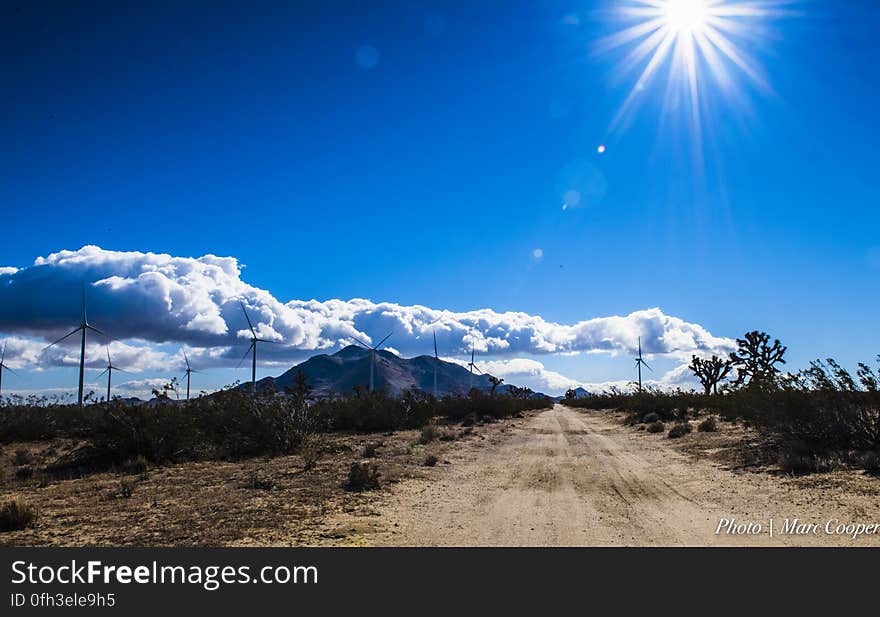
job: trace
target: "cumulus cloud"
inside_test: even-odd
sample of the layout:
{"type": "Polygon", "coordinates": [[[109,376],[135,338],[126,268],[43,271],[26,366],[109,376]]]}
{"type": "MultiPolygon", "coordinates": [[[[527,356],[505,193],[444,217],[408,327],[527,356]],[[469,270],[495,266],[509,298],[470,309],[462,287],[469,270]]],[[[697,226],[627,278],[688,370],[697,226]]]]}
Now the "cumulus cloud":
{"type": "MultiPolygon", "coordinates": [[[[506,383],[512,384],[522,387],[528,387],[536,391],[554,395],[559,394],[571,387],[576,387],[583,384],[558,372],[547,369],[540,361],[528,358],[515,358],[500,360],[488,360],[476,363],[480,370],[491,375],[503,378],[506,383]]],[[[466,367],[468,362],[453,360],[466,367]]]]}
{"type": "MultiPolygon", "coordinates": [[[[245,304],[258,336],[278,343],[260,347],[261,363],[280,364],[302,359],[314,351],[331,351],[359,338],[373,343],[393,331],[389,344],[404,356],[428,353],[432,348],[434,331],[443,355],[466,355],[472,349],[497,357],[567,353],[634,353],[640,335],[645,354],[664,354],[684,360],[692,354],[723,353],[733,348],[733,340],[715,336],[701,326],[651,308],[620,316],[599,317],[569,324],[558,323],[524,312],[498,312],[488,308],[461,312],[363,299],[283,300],[242,280],[242,268],[236,258],[207,255],[196,258],[153,253],[108,251],[94,245],[71,251],[61,251],[36,259],[32,266],[0,272],[0,331],[16,336],[15,357],[23,363],[68,364],[79,352],[68,347],[42,353],[44,343],[64,335],[81,320],[81,283],[85,283],[89,321],[115,339],[110,349],[121,362],[158,367],[167,362],[179,363],[179,354],[155,350],[156,345],[186,345],[193,356],[211,366],[235,366],[248,347],[250,333],[239,303],[245,304]]],[[[99,366],[102,350],[90,347],[89,355],[99,366]]],[[[99,347],[105,342],[95,335],[91,343],[99,347]]]]}
{"type": "MultiPolygon", "coordinates": [[[[619,380],[603,382],[590,382],[578,380],[549,369],[540,361],[530,358],[515,358],[511,359],[477,361],[477,366],[481,371],[504,379],[506,383],[513,384],[522,387],[528,387],[536,391],[555,396],[560,395],[570,388],[581,387],[592,393],[599,393],[614,388],[626,390],[636,386],[634,380],[619,380]]],[[[685,390],[696,388],[699,384],[690,371],[686,363],[682,363],[656,379],[643,379],[643,385],[667,389],[681,388],[685,390]]],[[[469,361],[450,357],[442,359],[467,367],[469,361]]]]}

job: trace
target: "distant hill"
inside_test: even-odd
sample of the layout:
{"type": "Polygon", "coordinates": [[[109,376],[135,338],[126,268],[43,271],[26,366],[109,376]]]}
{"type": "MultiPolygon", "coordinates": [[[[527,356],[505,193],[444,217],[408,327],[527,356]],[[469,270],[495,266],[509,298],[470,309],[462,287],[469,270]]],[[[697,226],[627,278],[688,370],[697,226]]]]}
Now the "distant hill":
{"type": "MultiPolygon", "coordinates": [[[[405,390],[412,389],[432,393],[434,388],[434,367],[437,366],[438,395],[466,394],[471,387],[486,391],[492,390],[488,375],[471,374],[466,368],[458,364],[436,359],[432,356],[424,355],[411,358],[403,358],[384,350],[376,352],[374,384],[376,389],[385,389],[391,396],[398,396],[405,390]]],[[[340,395],[349,395],[355,386],[367,386],[369,382],[370,366],[369,351],[352,344],[331,355],[323,354],[314,356],[275,378],[270,377],[257,381],[258,389],[272,386],[279,391],[294,385],[297,372],[303,371],[315,397],[325,397],[331,392],[340,395]]],[[[498,392],[504,392],[507,388],[506,384],[499,387],[498,392]]]]}

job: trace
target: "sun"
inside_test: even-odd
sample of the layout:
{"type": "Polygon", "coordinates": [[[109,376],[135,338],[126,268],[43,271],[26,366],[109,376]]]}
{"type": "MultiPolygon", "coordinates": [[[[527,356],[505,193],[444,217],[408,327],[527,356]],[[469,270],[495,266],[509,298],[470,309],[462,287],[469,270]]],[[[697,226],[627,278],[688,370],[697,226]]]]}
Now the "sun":
{"type": "Polygon", "coordinates": [[[704,29],[707,22],[708,12],[705,0],[667,0],[663,5],[664,18],[669,28],[679,34],[691,35],[704,29]]]}
{"type": "Polygon", "coordinates": [[[595,50],[600,53],[622,48],[625,52],[615,69],[620,76],[635,74],[635,81],[629,94],[612,122],[611,130],[617,130],[660,71],[668,73],[663,110],[682,109],[681,101],[689,108],[693,128],[699,132],[703,99],[711,86],[727,95],[730,100],[740,100],[738,88],[748,82],[767,92],[771,90],[762,68],[749,53],[750,49],[759,47],[763,21],[788,13],[779,8],[779,0],[615,0],[615,8],[611,13],[613,21],[623,24],[621,28],[595,42],[595,50]]]}

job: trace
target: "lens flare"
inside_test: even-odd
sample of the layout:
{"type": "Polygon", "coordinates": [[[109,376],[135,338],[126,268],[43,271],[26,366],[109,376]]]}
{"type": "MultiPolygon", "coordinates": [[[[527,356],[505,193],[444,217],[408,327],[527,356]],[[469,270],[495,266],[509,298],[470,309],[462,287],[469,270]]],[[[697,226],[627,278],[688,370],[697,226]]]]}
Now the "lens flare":
{"type": "Polygon", "coordinates": [[[619,49],[624,50],[623,58],[615,68],[618,75],[637,75],[634,85],[612,122],[611,130],[617,130],[660,71],[669,69],[664,110],[681,107],[678,103],[683,97],[694,129],[699,134],[701,122],[701,105],[706,93],[706,77],[711,77],[714,84],[723,92],[730,95],[745,81],[766,92],[772,91],[762,68],[745,50],[759,42],[763,29],[758,27],[769,18],[789,14],[780,8],[782,0],[623,0],[612,14],[615,22],[622,24],[620,29],[595,43],[598,54],[619,49]]]}

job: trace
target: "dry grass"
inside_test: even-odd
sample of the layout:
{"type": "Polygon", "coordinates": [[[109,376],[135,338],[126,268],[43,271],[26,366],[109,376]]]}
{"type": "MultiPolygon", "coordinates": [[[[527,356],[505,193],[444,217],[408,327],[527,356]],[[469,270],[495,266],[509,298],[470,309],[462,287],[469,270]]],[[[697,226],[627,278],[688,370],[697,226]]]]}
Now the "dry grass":
{"type": "MultiPolygon", "coordinates": [[[[0,535],[0,545],[31,546],[214,546],[259,545],[290,546],[346,543],[330,520],[342,515],[367,521],[374,520],[374,504],[399,480],[427,473],[422,458],[409,455],[409,445],[422,436],[417,429],[386,434],[325,434],[297,455],[229,461],[200,461],[151,467],[148,472],[136,459],[124,468],[80,477],[46,479],[40,468],[82,444],[71,441],[11,444],[0,453],[0,473],[6,479],[0,487],[0,504],[19,496],[41,513],[37,525],[0,535]],[[381,478],[381,490],[354,492],[344,490],[352,462],[360,461],[368,444],[381,444],[381,455],[373,459],[381,478]],[[15,480],[15,451],[26,450],[36,472],[28,480],[15,480]]],[[[432,446],[438,456],[457,442],[436,442],[432,446]]],[[[466,438],[479,439],[480,428],[466,438]]]]}
{"type": "Polygon", "coordinates": [[[23,530],[33,525],[37,517],[36,513],[33,507],[22,499],[17,496],[0,504],[0,532],[9,532],[23,530]]]}

